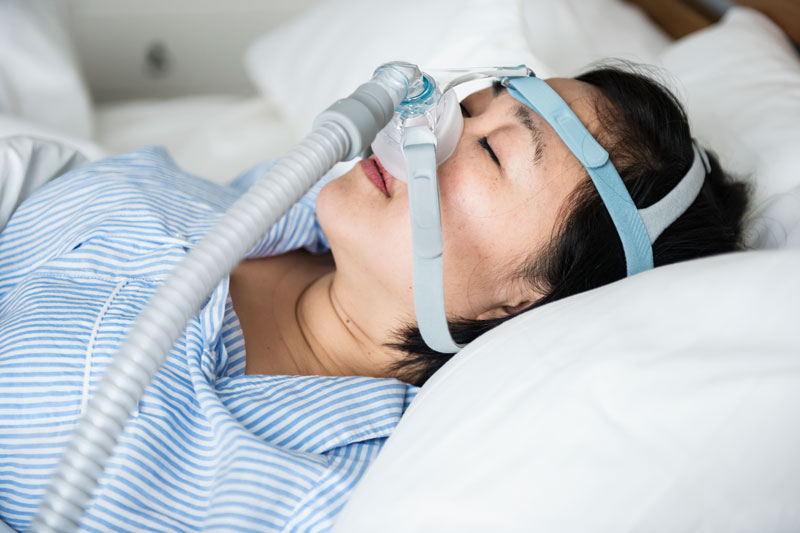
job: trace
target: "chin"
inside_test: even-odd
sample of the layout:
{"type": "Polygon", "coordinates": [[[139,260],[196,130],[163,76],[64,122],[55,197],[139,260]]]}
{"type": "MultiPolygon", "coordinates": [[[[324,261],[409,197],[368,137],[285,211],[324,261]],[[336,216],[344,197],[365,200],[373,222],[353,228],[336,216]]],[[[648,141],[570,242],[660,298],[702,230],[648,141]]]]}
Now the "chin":
{"type": "Polygon", "coordinates": [[[374,186],[354,167],[351,171],[327,183],[320,192],[316,202],[316,210],[319,223],[329,242],[337,269],[348,276],[361,276],[367,284],[375,283],[383,290],[395,285],[390,291],[410,289],[412,276],[411,245],[411,231],[407,213],[404,217],[399,211],[404,208],[399,204],[387,203],[373,190],[374,186]]]}
{"type": "Polygon", "coordinates": [[[315,209],[318,221],[322,229],[328,240],[332,242],[335,235],[339,234],[343,231],[343,227],[356,222],[347,220],[350,214],[346,208],[348,198],[352,198],[353,192],[347,179],[349,172],[344,175],[327,183],[321,190],[316,200],[315,209]]]}
{"type": "Polygon", "coordinates": [[[349,180],[352,171],[327,183],[321,190],[316,201],[316,211],[317,219],[330,245],[331,250],[338,267],[343,258],[353,256],[362,247],[370,247],[371,235],[367,214],[364,209],[354,209],[354,199],[358,198],[359,191],[349,180]]]}

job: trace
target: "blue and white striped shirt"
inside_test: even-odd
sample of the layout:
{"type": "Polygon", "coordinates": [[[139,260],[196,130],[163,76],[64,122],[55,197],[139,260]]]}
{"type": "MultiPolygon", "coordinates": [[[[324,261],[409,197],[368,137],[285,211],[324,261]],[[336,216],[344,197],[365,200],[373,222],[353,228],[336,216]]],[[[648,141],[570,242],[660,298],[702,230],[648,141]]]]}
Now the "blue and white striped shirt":
{"type": "MultiPolygon", "coordinates": [[[[81,525],[84,531],[327,531],[352,490],[418,390],[391,378],[244,375],[244,341],[229,299],[227,278],[221,283],[175,345],[124,430],[81,525]]],[[[0,236],[0,518],[16,529],[28,527],[74,425],[124,335],[165,276],[266,166],[261,166],[226,188],[186,174],[176,167],[162,148],[148,148],[82,167],[46,185],[21,205],[0,236]]],[[[303,247],[318,253],[328,248],[313,211],[320,184],[306,196],[254,248],[248,257],[272,255],[303,247]]]]}

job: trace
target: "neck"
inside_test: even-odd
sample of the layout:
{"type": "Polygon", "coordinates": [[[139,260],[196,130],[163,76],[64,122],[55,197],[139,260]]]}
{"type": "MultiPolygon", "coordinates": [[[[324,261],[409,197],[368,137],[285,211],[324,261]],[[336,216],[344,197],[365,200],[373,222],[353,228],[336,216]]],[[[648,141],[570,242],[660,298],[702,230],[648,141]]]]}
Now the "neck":
{"type": "Polygon", "coordinates": [[[247,355],[246,370],[248,374],[315,375],[359,375],[386,377],[389,363],[397,358],[397,354],[383,345],[380,336],[364,327],[364,322],[350,309],[359,310],[364,306],[352,306],[336,282],[336,272],[330,259],[299,252],[278,257],[245,261],[231,274],[230,293],[244,334],[247,355]]]}
{"type": "Polygon", "coordinates": [[[391,350],[384,346],[380,340],[362,327],[362,323],[355,314],[350,312],[337,292],[336,273],[332,272],[315,280],[298,296],[295,317],[298,330],[303,338],[304,351],[313,361],[319,373],[327,375],[358,375],[378,377],[388,377],[388,365],[393,359],[391,350]]]}

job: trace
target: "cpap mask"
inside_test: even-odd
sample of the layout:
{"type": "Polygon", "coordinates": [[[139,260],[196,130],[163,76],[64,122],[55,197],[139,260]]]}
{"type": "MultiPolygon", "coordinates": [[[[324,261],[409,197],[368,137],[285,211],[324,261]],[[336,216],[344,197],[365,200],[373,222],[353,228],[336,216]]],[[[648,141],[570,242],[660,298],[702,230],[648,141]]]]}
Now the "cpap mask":
{"type": "MultiPolygon", "coordinates": [[[[437,167],[453,154],[463,130],[463,119],[458,98],[454,89],[458,85],[476,79],[510,76],[526,77],[534,73],[522,64],[516,67],[440,70],[437,78],[453,78],[440,90],[433,76],[422,72],[409,88],[406,97],[395,109],[395,113],[391,120],[377,135],[371,146],[373,152],[387,171],[397,178],[407,183],[412,231],[413,263],[413,288],[415,312],[421,335],[429,347],[442,353],[456,353],[462,346],[454,342],[449,332],[444,305],[443,274],[443,248],[437,167]]],[[[397,62],[378,67],[376,75],[384,68],[417,68],[407,63],[397,62]]]]}
{"type": "MultiPolygon", "coordinates": [[[[429,348],[442,353],[456,353],[463,347],[453,340],[448,328],[444,302],[442,259],[443,250],[437,167],[452,155],[463,131],[463,120],[454,87],[474,79],[499,79],[513,97],[544,118],[586,169],[610,215],[622,243],[628,276],[653,268],[652,245],[661,233],[688,209],[699,193],[710,167],[705,152],[694,143],[694,161],[686,175],[670,193],[647,209],[637,208],[604,148],[596,141],[570,108],[548,84],[535,76],[531,70],[523,65],[515,67],[499,67],[487,69],[465,69],[440,71],[437,77],[456,76],[440,90],[434,77],[421,72],[387,126],[379,132],[371,146],[373,152],[387,171],[408,185],[413,252],[413,288],[415,312],[421,336],[429,348]]],[[[385,68],[417,66],[399,62],[380,66],[376,74],[385,68]]]]}
{"type": "Polygon", "coordinates": [[[432,70],[428,73],[419,71],[416,65],[403,62],[391,62],[376,69],[376,75],[385,69],[403,68],[417,70],[416,80],[410,85],[406,98],[395,108],[395,113],[391,120],[377,135],[370,148],[386,170],[401,181],[408,182],[406,160],[404,155],[403,138],[408,129],[422,125],[432,132],[436,139],[435,153],[437,165],[441,164],[452,155],[461,137],[463,129],[463,119],[460,107],[460,101],[455,89],[463,84],[474,80],[513,76],[530,76],[534,73],[523,65],[515,67],[500,67],[432,70]]]}
{"type": "Polygon", "coordinates": [[[463,120],[460,109],[460,104],[454,90],[448,90],[443,95],[432,76],[421,72],[415,83],[410,87],[408,96],[395,109],[395,113],[389,124],[380,131],[371,145],[371,149],[386,170],[401,181],[408,182],[405,159],[402,145],[407,129],[418,126],[429,129],[436,138],[435,155],[437,164],[441,164],[452,155],[463,131],[463,120]]]}

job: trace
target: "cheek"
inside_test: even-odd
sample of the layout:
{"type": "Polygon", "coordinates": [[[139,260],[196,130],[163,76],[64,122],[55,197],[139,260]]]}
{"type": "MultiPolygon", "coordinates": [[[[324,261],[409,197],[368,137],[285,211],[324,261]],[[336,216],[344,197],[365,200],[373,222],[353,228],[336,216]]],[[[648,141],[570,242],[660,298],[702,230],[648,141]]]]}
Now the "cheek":
{"type": "Polygon", "coordinates": [[[522,176],[519,170],[507,169],[505,175],[491,161],[476,157],[449,158],[439,169],[440,199],[444,218],[446,214],[455,219],[469,218],[474,219],[487,220],[507,215],[525,206],[531,199],[529,189],[513,182],[508,176],[522,176]]]}
{"type": "Polygon", "coordinates": [[[509,178],[493,172],[478,173],[472,165],[452,164],[440,172],[444,248],[445,277],[449,295],[460,294],[466,301],[451,301],[455,309],[464,309],[466,313],[477,313],[483,310],[477,307],[487,294],[491,295],[499,286],[498,281],[506,278],[522,259],[531,253],[548,237],[552,222],[554,206],[547,191],[535,188],[543,177],[532,173],[530,168],[525,168],[525,173],[508,168],[509,178]],[[522,175],[526,181],[520,182],[522,175]]]}
{"type": "Polygon", "coordinates": [[[373,194],[370,183],[367,187],[347,176],[332,181],[323,188],[317,200],[316,210],[319,222],[331,246],[337,269],[337,274],[357,281],[365,293],[371,293],[382,298],[404,299],[410,290],[412,282],[411,237],[407,200],[403,188],[397,185],[394,197],[388,200],[373,194]]]}
{"type": "Polygon", "coordinates": [[[440,197],[443,227],[443,235],[446,240],[458,236],[458,241],[472,241],[476,245],[483,241],[498,237],[496,229],[503,227],[504,221],[531,200],[527,196],[527,191],[514,186],[495,169],[488,169],[479,161],[448,161],[439,168],[440,197]]]}
{"type": "Polygon", "coordinates": [[[456,162],[440,167],[440,182],[444,251],[444,273],[448,312],[468,316],[476,315],[481,312],[485,293],[496,284],[501,265],[505,260],[505,247],[513,235],[507,225],[508,198],[501,182],[490,173],[481,173],[468,163],[456,162]]]}

